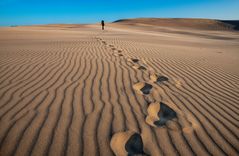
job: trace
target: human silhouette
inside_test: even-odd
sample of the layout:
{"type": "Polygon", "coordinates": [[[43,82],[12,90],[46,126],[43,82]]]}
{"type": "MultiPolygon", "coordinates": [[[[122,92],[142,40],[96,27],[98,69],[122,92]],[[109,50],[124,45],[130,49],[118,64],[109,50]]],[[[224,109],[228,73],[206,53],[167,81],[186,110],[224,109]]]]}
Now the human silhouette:
{"type": "Polygon", "coordinates": [[[101,21],[102,29],[103,30],[104,30],[104,26],[105,26],[104,20],[101,21]]]}

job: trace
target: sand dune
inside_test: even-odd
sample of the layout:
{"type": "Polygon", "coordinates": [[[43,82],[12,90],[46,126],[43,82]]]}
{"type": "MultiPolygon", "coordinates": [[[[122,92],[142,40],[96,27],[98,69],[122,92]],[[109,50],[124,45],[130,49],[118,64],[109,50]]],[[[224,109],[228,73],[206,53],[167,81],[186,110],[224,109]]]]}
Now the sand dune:
{"type": "Polygon", "coordinates": [[[239,28],[239,21],[237,20],[223,20],[203,19],[199,19],[181,18],[137,18],[133,19],[123,19],[115,21],[114,23],[130,25],[138,26],[137,25],[145,26],[149,25],[150,26],[161,26],[166,27],[185,28],[193,29],[210,30],[238,30],[239,28]]]}
{"type": "Polygon", "coordinates": [[[215,38],[188,34],[176,33],[145,28],[136,29],[132,28],[126,28],[116,24],[106,25],[106,31],[101,31],[99,25],[69,26],[62,25],[0,28],[0,156],[7,156],[13,155],[22,156],[32,155],[41,156],[49,155],[53,156],[66,155],[71,156],[78,155],[89,156],[100,155],[104,156],[133,154],[138,153],[155,156],[166,155],[239,155],[239,52],[239,32],[216,31],[206,31],[191,30],[190,33],[208,35],[213,35],[215,38]],[[229,40],[225,38],[234,38],[229,40]]]}

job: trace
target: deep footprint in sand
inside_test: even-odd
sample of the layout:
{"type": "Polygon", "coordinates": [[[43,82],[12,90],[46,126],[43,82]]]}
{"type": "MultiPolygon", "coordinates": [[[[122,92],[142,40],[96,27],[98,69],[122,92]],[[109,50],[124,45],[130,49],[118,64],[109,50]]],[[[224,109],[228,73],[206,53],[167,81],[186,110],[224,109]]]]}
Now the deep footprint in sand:
{"type": "Polygon", "coordinates": [[[140,82],[134,85],[133,86],[134,89],[139,93],[144,95],[148,95],[151,91],[153,87],[152,85],[144,82],[140,82]]]}
{"type": "Polygon", "coordinates": [[[132,67],[135,69],[137,69],[142,71],[146,71],[148,69],[146,67],[139,65],[133,65],[132,67]]]}
{"type": "Polygon", "coordinates": [[[168,78],[167,77],[156,74],[151,74],[150,77],[151,80],[156,83],[160,83],[166,81],[168,81],[168,78]]]}
{"type": "Polygon", "coordinates": [[[138,69],[141,70],[147,70],[147,68],[143,66],[139,66],[138,69]]]}
{"type": "MultiPolygon", "coordinates": [[[[154,127],[160,127],[165,126],[167,122],[172,121],[172,120],[177,118],[177,115],[175,111],[167,105],[161,102],[160,103],[156,102],[157,103],[151,103],[147,109],[148,115],[146,118],[146,123],[154,127]]],[[[170,124],[172,123],[167,123],[170,124]]]]}
{"type": "MultiPolygon", "coordinates": [[[[131,66],[135,69],[142,70],[142,71],[146,71],[147,69],[145,66],[137,64],[133,64],[135,65],[131,66]]],[[[134,63],[138,63],[140,61],[137,59],[128,59],[134,63]]]]}
{"type": "Polygon", "coordinates": [[[112,47],[111,50],[116,50],[116,48],[112,47]]]}
{"type": "Polygon", "coordinates": [[[130,59],[135,63],[138,63],[139,61],[139,59],[135,58],[130,59]]]}
{"type": "Polygon", "coordinates": [[[110,146],[112,150],[116,156],[130,156],[142,154],[145,155],[145,153],[143,149],[143,142],[142,138],[140,134],[133,131],[128,131],[124,132],[119,132],[113,135],[110,142],[110,146]]]}

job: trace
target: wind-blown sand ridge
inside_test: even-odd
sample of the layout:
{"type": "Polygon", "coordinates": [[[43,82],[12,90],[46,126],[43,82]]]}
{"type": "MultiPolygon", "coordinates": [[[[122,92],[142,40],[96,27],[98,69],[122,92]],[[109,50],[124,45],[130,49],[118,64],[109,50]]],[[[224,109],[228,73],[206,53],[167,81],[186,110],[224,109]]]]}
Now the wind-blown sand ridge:
{"type": "MultiPolygon", "coordinates": [[[[239,34],[235,31],[221,31],[189,30],[195,35],[168,32],[163,29],[155,31],[144,27],[136,28],[123,26],[115,23],[106,25],[106,31],[101,31],[99,25],[86,25],[78,27],[77,25],[57,25],[43,26],[0,28],[0,146],[0,155],[8,156],[13,155],[99,155],[109,156],[119,153],[124,155],[139,153],[152,156],[165,155],[238,155],[239,151],[239,81],[238,62],[239,34]],[[194,34],[205,34],[214,37],[198,36],[194,34]]],[[[181,28],[176,31],[186,31],[181,28]]],[[[177,28],[166,28],[172,30],[177,28]]]]}

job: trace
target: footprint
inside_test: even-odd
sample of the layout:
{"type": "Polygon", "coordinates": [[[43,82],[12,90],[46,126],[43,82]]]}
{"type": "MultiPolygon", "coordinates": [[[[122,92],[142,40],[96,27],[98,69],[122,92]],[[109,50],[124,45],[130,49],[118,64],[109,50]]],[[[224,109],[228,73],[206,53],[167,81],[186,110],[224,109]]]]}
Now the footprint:
{"type": "Polygon", "coordinates": [[[119,132],[113,135],[110,142],[110,146],[112,150],[116,156],[131,156],[141,154],[145,154],[144,150],[143,149],[143,142],[142,138],[140,134],[133,131],[128,131],[124,132],[119,132]]]}
{"type": "Polygon", "coordinates": [[[166,81],[168,81],[168,78],[164,76],[161,76],[156,74],[152,74],[151,73],[150,78],[153,82],[160,83],[166,81]]]}
{"type": "Polygon", "coordinates": [[[115,47],[113,45],[109,45],[109,47],[115,47]]]}
{"type": "Polygon", "coordinates": [[[101,42],[106,45],[107,43],[104,41],[101,42]]]}
{"type": "Polygon", "coordinates": [[[139,65],[134,65],[132,66],[134,69],[143,70],[141,71],[146,71],[148,69],[146,67],[139,65]]]}
{"type": "Polygon", "coordinates": [[[143,66],[139,66],[138,69],[141,70],[147,70],[147,68],[143,66]]]}
{"type": "Polygon", "coordinates": [[[121,53],[122,51],[123,50],[118,50],[118,53],[121,53]]]}
{"type": "Polygon", "coordinates": [[[124,55],[122,54],[112,54],[116,57],[122,57],[124,55]]]}
{"type": "Polygon", "coordinates": [[[151,91],[153,87],[152,85],[144,82],[140,82],[134,85],[133,86],[134,89],[139,93],[144,95],[148,95],[151,91]]]}
{"type": "MultiPolygon", "coordinates": [[[[175,111],[167,105],[161,102],[160,103],[156,102],[157,103],[151,103],[147,109],[148,115],[146,118],[146,123],[154,127],[160,127],[165,126],[168,121],[172,121],[172,120],[177,118],[177,115],[175,111]]],[[[172,123],[167,123],[170,124],[172,123]]]]}
{"type": "Polygon", "coordinates": [[[146,118],[146,123],[147,123],[152,126],[154,127],[158,127],[153,123],[156,121],[160,120],[159,116],[158,115],[159,110],[160,112],[160,107],[159,103],[155,102],[157,103],[153,103],[149,104],[148,109],[147,107],[147,112],[148,114],[146,118]]]}
{"type": "Polygon", "coordinates": [[[139,59],[135,58],[130,59],[135,63],[138,63],[139,61],[139,59]]]}
{"type": "Polygon", "coordinates": [[[117,49],[113,47],[110,49],[115,50],[117,49]]]}

